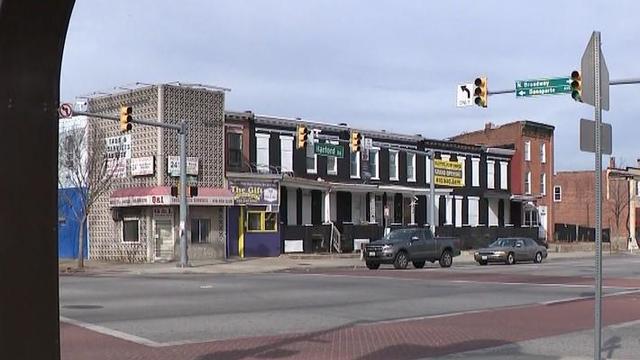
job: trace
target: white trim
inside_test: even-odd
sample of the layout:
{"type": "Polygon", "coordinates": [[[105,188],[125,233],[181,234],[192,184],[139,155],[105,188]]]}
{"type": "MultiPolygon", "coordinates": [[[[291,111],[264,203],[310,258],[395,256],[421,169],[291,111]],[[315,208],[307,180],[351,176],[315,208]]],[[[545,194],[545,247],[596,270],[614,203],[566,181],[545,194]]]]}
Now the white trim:
{"type": "Polygon", "coordinates": [[[255,133],[256,143],[256,159],[255,159],[258,172],[269,172],[270,164],[269,152],[270,148],[270,134],[264,133],[255,133]],[[260,151],[258,144],[266,139],[266,151],[260,151]],[[266,164],[259,162],[261,155],[263,161],[266,155],[266,164]]]}
{"type": "Polygon", "coordinates": [[[531,171],[527,171],[525,174],[525,181],[524,185],[525,189],[525,194],[530,195],[532,194],[532,186],[531,182],[532,180],[531,171]],[[528,183],[528,187],[527,185],[528,183]]]}
{"type": "Polygon", "coordinates": [[[472,170],[471,168],[472,176],[472,187],[479,187],[480,185],[480,158],[474,157],[472,157],[472,170]]]}
{"type": "Polygon", "coordinates": [[[555,185],[553,191],[553,201],[556,202],[562,202],[562,189],[561,185],[555,185]],[[559,199],[556,199],[555,188],[556,190],[556,188],[560,190],[559,193],[559,199]]]}
{"type": "Polygon", "coordinates": [[[526,140],[524,144],[524,154],[523,154],[525,162],[526,161],[531,161],[531,142],[530,140],[526,140]]]}
{"type": "Polygon", "coordinates": [[[140,217],[134,217],[128,216],[130,217],[123,217],[121,221],[121,229],[120,233],[121,237],[121,243],[126,244],[140,244],[141,242],[141,224],[140,217]],[[124,238],[124,233],[125,229],[124,224],[125,221],[134,221],[134,220],[138,222],[138,240],[136,241],[125,241],[124,238]]]}
{"type": "Polygon", "coordinates": [[[508,162],[506,161],[500,161],[499,165],[500,167],[500,188],[504,190],[508,190],[508,162]]]}
{"type": "Polygon", "coordinates": [[[407,158],[407,182],[416,182],[416,177],[417,179],[416,172],[416,160],[417,156],[415,153],[411,153],[407,152],[406,154],[407,158]],[[409,156],[413,157],[412,158],[411,165],[413,169],[413,177],[409,178],[408,174],[409,166],[409,156]]]}
{"type": "Polygon", "coordinates": [[[487,188],[490,189],[495,189],[495,161],[493,160],[488,160],[487,159],[486,164],[487,172],[486,170],[487,177],[487,188]],[[491,172],[488,170],[491,169],[491,172]]]}
{"type": "Polygon", "coordinates": [[[372,175],[371,180],[380,180],[379,173],[380,175],[380,148],[378,147],[372,147],[370,153],[370,158],[371,160],[372,152],[375,152],[375,159],[376,173],[374,174],[370,174],[372,175]]]}
{"type": "Polygon", "coordinates": [[[360,152],[352,153],[354,152],[349,152],[349,175],[351,179],[359,179],[361,176],[361,157],[360,152]],[[352,174],[351,167],[352,163],[351,158],[352,155],[355,155],[356,163],[356,174],[354,175],[352,174]]]}
{"type": "Polygon", "coordinates": [[[546,163],[546,143],[542,142],[540,145],[540,151],[541,163],[544,164],[546,163]]]}
{"type": "Polygon", "coordinates": [[[294,172],[293,165],[294,143],[293,144],[294,137],[287,135],[279,135],[280,143],[280,166],[282,172],[294,172]],[[283,150],[283,144],[290,144],[290,157],[286,157],[290,160],[290,168],[285,168],[284,164],[285,154],[283,150]]]}
{"type": "Polygon", "coordinates": [[[397,150],[389,149],[389,180],[392,181],[399,181],[399,151],[397,150]],[[392,152],[394,155],[395,153],[395,170],[393,174],[392,175],[391,166],[391,161],[390,161],[392,152]]]}
{"type": "Polygon", "coordinates": [[[426,184],[430,184],[431,180],[431,159],[429,156],[425,156],[425,179],[426,184]]]}
{"type": "MultiPolygon", "coordinates": [[[[305,169],[307,174],[317,174],[318,170],[318,156],[314,152],[313,156],[314,162],[313,160],[314,167],[310,169],[308,166],[307,162],[310,158],[306,152],[306,148],[305,151],[305,169]]],[[[312,145],[318,142],[314,137],[314,141],[312,145]]],[[[309,145],[310,144],[306,145],[309,146],[309,145]]]]}
{"type": "MultiPolygon", "coordinates": [[[[327,174],[330,175],[334,175],[334,176],[338,174],[338,158],[336,157],[328,156],[327,159],[327,174]],[[330,169],[329,166],[329,158],[335,159],[334,160],[334,169],[330,169]]],[[[335,145],[339,145],[339,142],[334,140],[328,140],[325,142],[331,144],[335,145]]]]}
{"type": "Polygon", "coordinates": [[[546,178],[546,173],[543,172],[541,175],[541,184],[540,182],[541,187],[540,194],[544,196],[546,196],[546,183],[547,185],[546,178]]]}

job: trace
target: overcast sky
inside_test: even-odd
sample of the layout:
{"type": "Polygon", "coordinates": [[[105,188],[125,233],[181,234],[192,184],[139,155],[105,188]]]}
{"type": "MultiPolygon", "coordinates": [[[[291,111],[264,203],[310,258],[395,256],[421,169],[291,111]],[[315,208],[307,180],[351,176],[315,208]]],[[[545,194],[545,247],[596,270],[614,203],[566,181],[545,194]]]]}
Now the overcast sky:
{"type": "MultiPolygon", "coordinates": [[[[556,170],[593,169],[593,155],[579,152],[578,131],[580,117],[593,119],[593,107],[573,102],[568,94],[516,100],[514,94],[491,96],[487,110],[477,107],[457,108],[455,104],[456,84],[472,81],[479,74],[487,75],[490,90],[513,88],[515,80],[563,76],[578,68],[583,51],[593,30],[602,31],[603,50],[612,79],[640,77],[640,2],[634,1],[336,1],[143,0],[77,0],[68,30],[62,70],[62,99],[67,100],[96,91],[108,91],[117,86],[139,82],[152,83],[176,81],[200,83],[231,88],[226,98],[226,109],[302,118],[333,123],[345,122],[354,127],[377,129],[441,138],[482,128],[487,121],[499,124],[526,119],[555,125],[556,170]]],[[[613,125],[614,154],[631,165],[640,154],[637,144],[640,107],[640,84],[611,87],[611,111],[604,112],[603,119],[613,125]]]]}

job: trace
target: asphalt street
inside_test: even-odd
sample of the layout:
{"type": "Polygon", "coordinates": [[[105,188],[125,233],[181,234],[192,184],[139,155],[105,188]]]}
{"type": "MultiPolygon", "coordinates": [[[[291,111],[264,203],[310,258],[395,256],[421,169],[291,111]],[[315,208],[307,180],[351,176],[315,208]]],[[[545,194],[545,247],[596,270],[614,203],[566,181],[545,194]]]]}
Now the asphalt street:
{"type": "MultiPolygon", "coordinates": [[[[258,274],[180,274],[133,276],[61,276],[60,282],[61,315],[63,322],[135,343],[157,347],[246,338],[309,333],[356,327],[378,327],[417,320],[424,321],[491,313],[500,310],[513,309],[518,311],[588,299],[594,294],[592,285],[593,265],[592,259],[566,259],[537,264],[495,265],[486,266],[460,265],[447,269],[432,267],[399,271],[386,268],[377,271],[341,269],[330,269],[258,274]]],[[[604,265],[606,278],[616,281],[605,282],[605,293],[614,298],[636,293],[640,288],[640,258],[632,256],[607,257],[604,265]]],[[[484,353],[471,353],[478,357],[507,356],[514,353],[514,346],[539,355],[545,343],[552,344],[554,337],[514,344],[488,343],[482,346],[484,353]]],[[[573,342],[560,341],[561,344],[576,344],[576,348],[585,348],[581,355],[592,349],[587,335],[569,334],[573,342]]],[[[567,356],[577,352],[569,346],[564,351],[567,356]]],[[[618,332],[626,334],[623,327],[618,332]]]]}

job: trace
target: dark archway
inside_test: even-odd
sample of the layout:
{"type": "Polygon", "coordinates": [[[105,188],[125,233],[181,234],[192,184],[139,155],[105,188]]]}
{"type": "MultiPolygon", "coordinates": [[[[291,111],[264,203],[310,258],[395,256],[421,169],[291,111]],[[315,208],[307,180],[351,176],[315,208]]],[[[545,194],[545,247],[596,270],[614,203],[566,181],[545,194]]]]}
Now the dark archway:
{"type": "Polygon", "coordinates": [[[0,196],[2,207],[0,214],[0,285],[2,289],[0,312],[0,347],[3,357],[9,359],[60,359],[57,242],[57,156],[59,87],[61,63],[67,28],[75,0],[42,1],[38,0],[0,0],[0,152],[3,158],[0,179],[0,196]]]}

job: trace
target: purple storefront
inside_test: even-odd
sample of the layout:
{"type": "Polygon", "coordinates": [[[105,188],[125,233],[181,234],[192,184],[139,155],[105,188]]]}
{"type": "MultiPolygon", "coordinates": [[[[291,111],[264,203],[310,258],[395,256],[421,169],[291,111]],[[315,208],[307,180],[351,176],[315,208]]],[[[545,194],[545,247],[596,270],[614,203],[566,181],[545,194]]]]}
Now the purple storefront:
{"type": "Polygon", "coordinates": [[[279,207],[280,199],[278,179],[267,175],[246,174],[252,177],[241,176],[229,178],[229,187],[234,196],[234,206],[228,208],[227,225],[228,232],[227,251],[229,257],[254,257],[277,256],[281,255],[281,239],[279,215],[279,207]]]}

